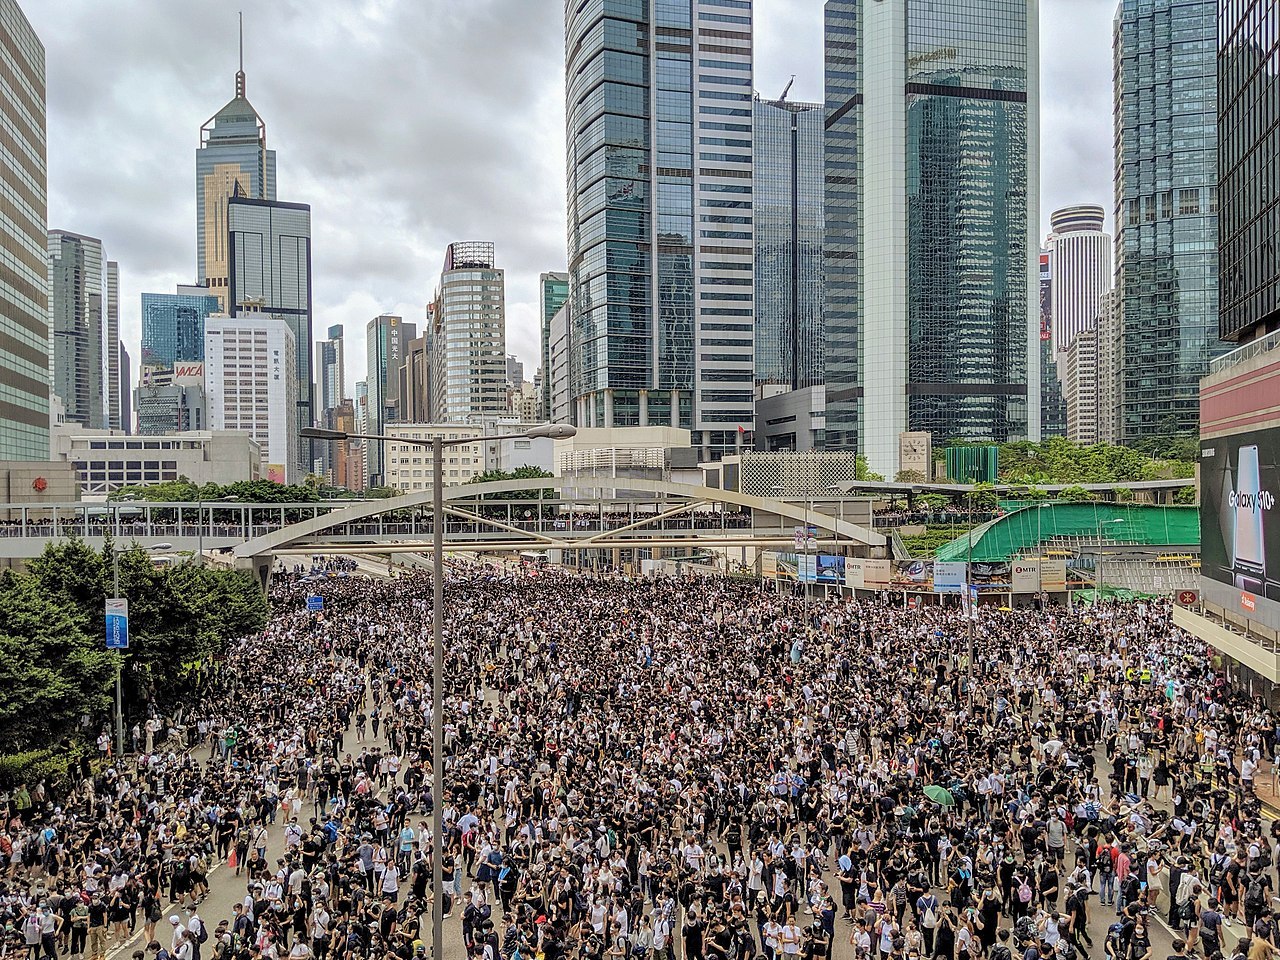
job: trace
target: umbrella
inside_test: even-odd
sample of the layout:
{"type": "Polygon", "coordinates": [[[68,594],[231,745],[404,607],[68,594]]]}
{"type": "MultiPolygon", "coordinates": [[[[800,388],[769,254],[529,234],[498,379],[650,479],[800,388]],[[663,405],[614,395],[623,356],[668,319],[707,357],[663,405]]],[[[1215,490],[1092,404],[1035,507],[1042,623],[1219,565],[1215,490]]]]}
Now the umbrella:
{"type": "Polygon", "coordinates": [[[941,806],[946,807],[955,805],[955,800],[950,791],[939,785],[924,786],[923,792],[928,798],[941,806]]]}

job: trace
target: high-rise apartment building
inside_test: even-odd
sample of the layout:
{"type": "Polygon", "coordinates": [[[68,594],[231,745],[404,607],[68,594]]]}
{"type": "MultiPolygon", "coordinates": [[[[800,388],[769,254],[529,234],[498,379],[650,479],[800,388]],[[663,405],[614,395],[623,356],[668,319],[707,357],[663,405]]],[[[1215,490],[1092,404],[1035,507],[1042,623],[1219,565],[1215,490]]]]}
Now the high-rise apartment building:
{"type": "Polygon", "coordinates": [[[229,230],[227,202],[233,196],[272,201],[276,200],[276,154],[266,146],[266,124],[247,99],[242,44],[240,68],[235,76],[235,96],[200,128],[200,145],[196,151],[197,278],[218,298],[222,309],[227,309],[230,271],[228,242],[229,230]]]}
{"type": "Polygon", "coordinates": [[[1216,25],[1217,0],[1121,0],[1114,23],[1115,226],[1116,295],[1122,346],[1119,368],[1119,425],[1122,442],[1196,434],[1198,418],[1198,385],[1212,357],[1221,351],[1218,336],[1216,25]]]}
{"type": "Polygon", "coordinates": [[[205,379],[209,424],[211,430],[236,430],[248,432],[261,449],[264,476],[277,483],[295,483],[299,478],[299,441],[295,412],[297,403],[296,344],[291,326],[281,319],[264,314],[243,311],[235,317],[215,315],[208,318],[205,328],[205,379]]]}
{"type": "Polygon", "coordinates": [[[432,415],[437,422],[465,422],[487,417],[498,417],[506,414],[506,370],[505,271],[496,267],[493,243],[463,242],[449,244],[432,310],[431,355],[432,415]]]}
{"type": "Polygon", "coordinates": [[[1224,341],[1243,342],[1280,329],[1280,11],[1272,0],[1224,0],[1219,5],[1217,68],[1219,124],[1219,192],[1220,336],[1224,341]]]}
{"type": "Polygon", "coordinates": [[[54,394],[61,400],[65,413],[64,422],[100,430],[107,426],[104,345],[107,341],[107,304],[117,298],[117,292],[107,285],[114,282],[116,274],[106,270],[102,244],[99,239],[54,229],[48,233],[48,254],[49,312],[52,335],[51,364],[54,394]]]}
{"type": "Polygon", "coordinates": [[[1105,229],[1105,212],[1101,206],[1087,204],[1064,208],[1051,213],[1050,247],[1052,335],[1055,352],[1060,354],[1066,351],[1077,333],[1096,326],[1101,298],[1112,289],[1112,239],[1105,229]]]}
{"type": "Polygon", "coordinates": [[[569,292],[569,277],[567,273],[547,272],[540,275],[539,280],[541,331],[540,377],[537,384],[540,392],[540,420],[550,420],[551,402],[551,383],[547,375],[550,351],[551,321],[568,298],[569,292]]]}
{"type": "Polygon", "coordinates": [[[0,138],[0,168],[5,182],[6,214],[0,218],[0,246],[5,252],[6,269],[0,273],[0,384],[4,387],[4,403],[0,405],[0,460],[47,460],[50,455],[50,376],[52,349],[50,333],[47,204],[45,50],[16,0],[0,0],[0,102],[5,120],[5,136],[0,138]]]}
{"type": "Polygon", "coordinates": [[[204,330],[207,317],[220,311],[219,300],[203,286],[179,285],[176,294],[142,293],[141,298],[141,350],[140,367],[171,368],[177,363],[202,361],[204,357],[204,330]]]}
{"type": "MultiPolygon", "coordinates": [[[[293,332],[296,346],[297,403],[296,416],[299,429],[315,426],[311,276],[310,206],[303,204],[233,197],[227,201],[228,247],[228,314],[235,316],[246,309],[286,321],[293,332]]],[[[312,469],[312,442],[300,441],[298,467],[305,473],[312,469]]]]}
{"type": "Polygon", "coordinates": [[[1038,223],[1038,0],[827,0],[825,31],[826,65],[826,444],[829,449],[861,450],[876,471],[892,476],[898,469],[898,435],[904,431],[928,431],[938,439],[1035,440],[1040,436],[1038,249],[1031,236],[1038,223]]]}
{"type": "MultiPolygon", "coordinates": [[[[403,322],[400,316],[381,315],[368,322],[366,330],[366,352],[367,372],[363,397],[357,384],[357,417],[364,417],[360,433],[383,434],[387,424],[403,419],[399,389],[399,372],[409,342],[417,336],[416,324],[403,322]]],[[[381,485],[384,481],[384,454],[381,443],[370,442],[365,445],[366,481],[369,485],[381,485]]]]}
{"type": "Polygon", "coordinates": [[[824,118],[823,105],[782,100],[768,101],[754,100],[754,144],[753,205],[755,236],[755,381],[798,389],[824,383],[825,336],[822,306],[822,258],[824,225],[823,132],[824,118]]]}
{"type": "Polygon", "coordinates": [[[582,427],[649,425],[687,428],[704,455],[713,457],[738,448],[753,421],[754,333],[752,167],[752,0],[684,0],[680,2],[584,4],[566,0],[566,92],[570,302],[571,389],[575,423],[582,427]]]}

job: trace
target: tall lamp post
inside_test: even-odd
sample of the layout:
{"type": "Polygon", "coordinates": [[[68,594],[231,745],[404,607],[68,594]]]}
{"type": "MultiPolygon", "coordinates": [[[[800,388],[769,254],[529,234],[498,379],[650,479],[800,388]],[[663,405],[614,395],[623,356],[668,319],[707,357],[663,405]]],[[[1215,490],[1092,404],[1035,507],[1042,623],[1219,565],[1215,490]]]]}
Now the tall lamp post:
{"type": "MultiPolygon", "coordinates": [[[[124,730],[122,700],[122,677],[123,661],[117,658],[115,680],[115,720],[117,756],[122,757],[124,753],[124,730]]],[[[119,555],[126,551],[113,541],[111,548],[112,552],[113,582],[113,597],[120,599],[119,564],[119,555]]],[[[142,547],[143,550],[151,554],[160,554],[172,550],[173,544],[165,542],[142,547]]]]}
{"type": "Polygon", "coordinates": [[[403,443],[432,449],[433,527],[433,623],[432,720],[432,878],[434,893],[432,911],[433,960],[443,960],[443,887],[442,873],[443,845],[442,812],[444,803],[442,697],[444,643],[443,638],[443,468],[443,449],[449,447],[474,443],[478,440],[491,441],[514,439],[566,439],[576,434],[576,428],[568,424],[546,423],[524,432],[491,437],[448,438],[437,436],[427,439],[416,439],[373,434],[359,434],[323,428],[303,428],[298,435],[307,440],[336,441],[358,440],[403,443]]]}
{"type": "Polygon", "coordinates": [[[1103,574],[1104,555],[1103,540],[1103,527],[1112,524],[1122,524],[1126,521],[1121,517],[1105,521],[1100,521],[1098,527],[1098,550],[1099,554],[1096,575],[1094,606],[1098,606],[1101,601],[1101,596],[1104,585],[1103,574]]]}

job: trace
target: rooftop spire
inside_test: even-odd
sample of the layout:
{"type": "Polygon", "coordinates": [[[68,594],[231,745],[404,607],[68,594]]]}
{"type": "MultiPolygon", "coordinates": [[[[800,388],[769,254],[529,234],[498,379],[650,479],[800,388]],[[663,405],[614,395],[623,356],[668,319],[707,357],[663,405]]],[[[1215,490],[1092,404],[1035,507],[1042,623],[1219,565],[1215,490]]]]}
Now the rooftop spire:
{"type": "Polygon", "coordinates": [[[236,75],[236,96],[242,99],[245,95],[245,81],[243,47],[243,14],[241,10],[239,14],[239,69],[236,75]]]}

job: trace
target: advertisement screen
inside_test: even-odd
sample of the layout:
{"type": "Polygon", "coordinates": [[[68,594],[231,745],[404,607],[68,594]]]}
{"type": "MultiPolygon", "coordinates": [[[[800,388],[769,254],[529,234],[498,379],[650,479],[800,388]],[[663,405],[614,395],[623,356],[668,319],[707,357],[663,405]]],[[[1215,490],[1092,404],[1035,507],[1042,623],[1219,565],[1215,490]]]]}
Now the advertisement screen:
{"type": "Polygon", "coordinates": [[[1202,574],[1227,585],[1252,599],[1263,598],[1280,604],[1280,510],[1276,509],[1280,492],[1280,428],[1203,440],[1201,446],[1201,497],[1202,574]]]}

